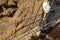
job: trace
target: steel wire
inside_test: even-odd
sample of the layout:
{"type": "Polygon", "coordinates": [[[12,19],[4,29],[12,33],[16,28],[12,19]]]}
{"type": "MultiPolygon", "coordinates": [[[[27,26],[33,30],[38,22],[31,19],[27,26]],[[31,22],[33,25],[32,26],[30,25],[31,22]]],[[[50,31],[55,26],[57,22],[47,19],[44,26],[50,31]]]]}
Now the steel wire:
{"type": "MultiPolygon", "coordinates": [[[[41,26],[44,27],[51,24],[52,23],[57,21],[55,20],[51,21],[52,22],[45,24],[47,25],[41,26]]],[[[28,27],[30,25],[25,26],[28,27]]],[[[31,22],[30,26],[32,24],[31,22]]],[[[20,33],[22,31],[21,29],[20,33]]],[[[18,32],[20,29],[17,31],[18,32]]],[[[33,21],[33,23],[34,23],[34,22],[33,21]]],[[[39,25],[39,27],[40,27],[40,26],[39,25]]],[[[24,29],[23,28],[23,30],[24,30],[24,29]]],[[[15,32],[15,34],[16,34],[16,33],[15,32]]]]}
{"type": "MultiPolygon", "coordinates": [[[[47,25],[41,26],[44,27],[56,21],[55,19],[55,21],[50,21],[52,22],[45,24],[47,25]]],[[[31,31],[30,33],[23,36],[18,39],[21,39],[28,35],[32,33],[31,31]]],[[[34,32],[33,29],[32,31],[34,32]]],[[[36,29],[35,31],[37,31],[36,29]]],[[[40,31],[39,29],[38,31],[40,31]]]]}
{"type": "MultiPolygon", "coordinates": [[[[32,17],[32,13],[33,15],[35,4],[36,0],[33,0],[32,12],[31,11],[30,17],[32,17]]],[[[30,26],[32,25],[29,25],[29,28],[28,28],[30,32],[31,28],[30,26]]],[[[32,20],[33,22],[32,18],[30,19],[30,23],[31,23],[32,20]]]]}
{"type": "MultiPolygon", "coordinates": [[[[11,23],[7,25],[6,26],[10,26],[19,22],[21,22],[27,19],[33,19],[31,18],[35,17],[36,20],[36,16],[39,16],[43,14],[41,13],[42,14],[37,14],[34,16],[28,17],[27,17],[24,19],[20,19],[11,23]]],[[[58,8],[53,9],[49,10],[52,11],[60,8],[59,6],[58,8]]],[[[45,27],[47,25],[46,23],[45,27]]],[[[38,13],[38,12],[37,11],[37,13],[38,13]]],[[[34,22],[35,22],[35,21],[34,20],[34,22]]],[[[1,24],[1,26],[2,26],[2,25],[1,24]]],[[[5,27],[5,26],[4,26],[4,27],[5,27]]]]}
{"type": "MultiPolygon", "coordinates": [[[[26,19],[33,18],[31,17],[26,17],[26,19]]],[[[37,16],[40,16],[41,14],[40,15],[38,14],[37,16]]],[[[45,26],[48,25],[47,23],[45,26]]],[[[33,17],[35,17],[34,15],[33,17]]],[[[53,10],[54,10],[54,9],[53,8],[53,10]]],[[[53,21],[54,21],[54,20],[53,19],[53,21]]],[[[20,20],[20,22],[21,22],[21,21],[20,20]]],[[[9,26],[9,25],[8,24],[8,26],[9,26]]],[[[17,31],[16,30],[16,32],[17,32],[17,31]]]]}
{"type": "MultiPolygon", "coordinates": [[[[20,19],[16,21],[9,23],[10,24],[6,23],[8,24],[3,27],[8,26],[15,24],[17,23],[15,22],[19,23],[17,22],[21,22],[27,19],[30,19],[36,16],[38,16],[42,15],[43,12],[40,13],[42,14],[38,14],[31,17],[25,17],[25,19],[20,19]]],[[[60,9],[60,7],[52,9],[50,11],[56,10],[60,9]]],[[[2,26],[0,23],[0,28],[2,26]]]]}
{"type": "MultiPolygon", "coordinates": [[[[37,14],[37,15],[30,17],[26,17],[25,20],[27,19],[31,19],[31,18],[36,16],[40,16],[42,14],[37,14]]],[[[9,25],[5,25],[8,26],[15,24],[15,22],[12,22],[12,24],[10,23],[9,25]]],[[[54,10],[59,9],[60,7],[59,7],[55,9],[51,9],[54,10]]],[[[19,22],[20,21],[21,23],[21,20],[18,21],[19,22]]],[[[24,21],[24,20],[23,19],[23,21],[24,21]]],[[[2,26],[2,25],[1,24],[1,26],[2,26]]],[[[16,21],[16,22],[17,22],[17,21],[16,21]]]]}

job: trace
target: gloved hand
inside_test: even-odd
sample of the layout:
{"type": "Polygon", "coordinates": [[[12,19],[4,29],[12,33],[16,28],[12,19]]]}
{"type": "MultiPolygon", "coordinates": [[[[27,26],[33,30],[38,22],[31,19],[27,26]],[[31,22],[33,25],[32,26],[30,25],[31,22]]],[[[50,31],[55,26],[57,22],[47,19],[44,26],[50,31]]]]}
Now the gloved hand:
{"type": "Polygon", "coordinates": [[[50,11],[50,7],[49,2],[44,2],[43,5],[43,11],[47,13],[50,11]]]}

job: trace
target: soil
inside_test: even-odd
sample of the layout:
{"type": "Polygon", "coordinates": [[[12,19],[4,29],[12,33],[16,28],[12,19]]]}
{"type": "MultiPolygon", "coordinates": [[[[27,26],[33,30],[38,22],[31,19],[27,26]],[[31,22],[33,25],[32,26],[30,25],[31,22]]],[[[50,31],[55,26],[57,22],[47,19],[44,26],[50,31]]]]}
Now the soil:
{"type": "MultiPolygon", "coordinates": [[[[29,29],[32,29],[39,26],[35,24],[35,20],[37,24],[39,24],[41,17],[41,15],[40,16],[36,16],[36,14],[40,14],[41,14],[42,11],[42,6],[39,8],[40,4],[41,6],[42,1],[40,0],[36,0],[35,3],[34,7],[33,8],[34,0],[0,0],[0,40],[2,40],[10,35],[11,35],[16,32],[16,31],[25,27],[28,27],[29,25],[29,29]],[[39,9],[39,12],[37,13],[38,9],[39,9]],[[32,12],[32,10],[33,10],[33,11],[32,12]],[[34,17],[33,18],[33,16],[34,16],[34,17]],[[30,18],[29,19],[29,17],[30,17],[30,18]],[[31,17],[32,17],[32,18],[31,19],[31,17]],[[35,19],[35,17],[36,17],[36,18],[35,19]],[[24,20],[23,21],[23,19],[24,19],[24,20]]],[[[29,30],[24,30],[26,32],[29,30]]]]}
{"type": "MultiPolygon", "coordinates": [[[[2,40],[9,36],[9,35],[12,35],[13,33],[16,33],[16,31],[20,30],[26,27],[29,27],[29,29],[24,30],[23,32],[19,32],[22,33],[22,34],[28,31],[30,29],[31,31],[33,28],[38,27],[41,19],[42,15],[38,15],[36,16],[36,14],[41,14],[42,11],[42,6],[40,7],[41,3],[42,3],[42,0],[37,0],[35,1],[35,4],[33,8],[34,0],[0,0],[0,40],[2,40]],[[39,8],[39,12],[37,13],[38,10],[39,8]],[[38,24],[37,26],[36,24],[38,24]],[[35,17],[37,17],[35,18],[35,17]],[[35,24],[35,23],[37,23],[35,24]],[[39,7],[40,7],[40,8],[39,7]],[[34,17],[33,17],[34,16],[34,17]]],[[[58,26],[52,30],[46,37],[48,38],[43,38],[43,40],[60,40],[60,23],[59,26],[58,26]],[[49,37],[47,37],[48,35],[49,37]]],[[[17,36],[16,39],[12,39],[12,40],[17,40],[17,36]]],[[[17,33],[18,35],[19,33],[17,33]]],[[[16,36],[16,35],[15,36],[16,36]]]]}

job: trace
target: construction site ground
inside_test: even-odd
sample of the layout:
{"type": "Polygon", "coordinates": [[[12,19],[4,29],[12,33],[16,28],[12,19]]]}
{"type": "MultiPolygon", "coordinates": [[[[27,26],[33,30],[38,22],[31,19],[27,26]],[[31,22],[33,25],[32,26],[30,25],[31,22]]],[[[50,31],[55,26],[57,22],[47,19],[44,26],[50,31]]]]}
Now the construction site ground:
{"type": "MultiPolygon", "coordinates": [[[[0,0],[0,40],[22,40],[22,39],[19,38],[23,38],[20,36],[24,36],[23,35],[30,32],[31,31],[36,29],[36,27],[39,31],[39,34],[37,36],[40,34],[40,31],[38,27],[39,27],[39,24],[41,20],[42,16],[41,13],[42,15],[42,0],[0,0]],[[23,31],[20,31],[21,30],[23,31]]],[[[51,31],[53,32],[51,32],[47,35],[51,35],[49,36],[56,38],[59,34],[60,32],[59,29],[60,31],[59,26],[55,29],[51,31]],[[56,34],[56,32],[57,32],[57,33],[56,34]]],[[[27,38],[26,40],[32,40],[31,39],[31,37],[36,34],[37,34],[36,32],[32,34],[28,37],[27,38]]],[[[57,39],[59,39],[58,37],[57,39]]],[[[23,40],[24,40],[26,39],[23,39],[23,40]]],[[[45,39],[45,38],[44,37],[44,39],[45,39]]],[[[51,40],[52,40],[52,39],[51,38],[51,40]]]]}
{"type": "Polygon", "coordinates": [[[12,35],[16,37],[11,39],[11,40],[17,40],[19,37],[21,35],[27,32],[27,31],[32,30],[33,28],[37,27],[37,25],[35,24],[35,21],[36,23],[39,24],[41,18],[40,17],[41,17],[41,15],[40,16],[38,15],[36,16],[36,14],[41,14],[42,11],[41,9],[42,9],[42,5],[40,9],[39,6],[41,5],[42,2],[41,0],[36,0],[36,3],[34,3],[34,0],[0,0],[0,40],[2,40],[8,38],[7,40],[9,40],[10,38],[8,38],[9,36],[12,35]],[[24,28],[27,27],[26,29],[21,32],[14,35],[14,33],[16,33],[18,31],[24,28]],[[37,13],[38,9],[39,9],[39,12],[37,13]],[[34,9],[33,6],[35,4],[34,9]],[[17,35],[19,35],[18,37],[17,35]],[[38,4],[40,4],[38,5],[38,4]],[[16,35],[16,36],[15,36],[16,35]],[[16,36],[17,36],[17,37],[16,36]]]}

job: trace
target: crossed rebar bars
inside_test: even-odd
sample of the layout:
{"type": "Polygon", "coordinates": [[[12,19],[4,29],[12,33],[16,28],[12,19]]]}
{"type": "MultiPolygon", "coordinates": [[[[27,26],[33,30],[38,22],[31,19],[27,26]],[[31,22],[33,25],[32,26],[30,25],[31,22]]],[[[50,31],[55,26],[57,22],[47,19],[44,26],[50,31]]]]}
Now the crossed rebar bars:
{"type": "MultiPolygon", "coordinates": [[[[38,13],[41,6],[43,4],[41,3],[41,5],[39,6],[39,8],[35,16],[26,17],[24,19],[19,19],[16,21],[10,23],[9,24],[7,23],[7,25],[4,26],[5,27],[5,26],[10,26],[14,24],[21,23],[23,21],[27,19],[32,19],[33,17],[35,17],[34,19],[33,22],[28,25],[26,25],[27,27],[24,28],[22,29],[21,30],[19,29],[19,30],[17,30],[16,32],[11,35],[10,35],[8,37],[4,38],[5,40],[8,40],[8,39],[10,40],[13,39],[15,36],[12,36],[18,33],[20,33],[21,31],[24,31],[25,29],[29,29],[30,27],[28,26],[31,25],[32,23],[35,23],[35,24],[39,27],[41,26],[37,25],[37,23],[36,22],[40,20],[37,20],[37,21],[34,20],[36,19],[36,16],[39,16],[42,15],[42,11],[41,14],[37,14],[38,13]]],[[[40,31],[39,28],[36,29],[34,30],[30,30],[28,33],[30,34],[25,34],[24,36],[22,36],[18,39],[19,40],[32,33],[37,32],[37,31],[40,31]],[[38,30],[37,30],[38,29],[38,30]]],[[[43,27],[48,25],[54,22],[56,22],[56,20],[55,21],[53,20],[53,21],[51,21],[51,22],[46,24],[46,25],[42,26],[43,27]]],[[[35,6],[35,0],[33,5],[33,7],[32,7],[33,9],[32,9],[32,14],[34,9],[34,6],[35,6]]],[[[60,7],[54,9],[51,9],[50,11],[56,10],[59,9],[60,7]]],[[[0,27],[2,28],[2,25],[0,25],[0,27]]]]}

